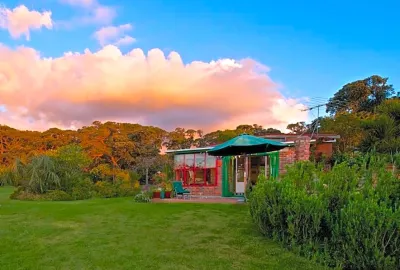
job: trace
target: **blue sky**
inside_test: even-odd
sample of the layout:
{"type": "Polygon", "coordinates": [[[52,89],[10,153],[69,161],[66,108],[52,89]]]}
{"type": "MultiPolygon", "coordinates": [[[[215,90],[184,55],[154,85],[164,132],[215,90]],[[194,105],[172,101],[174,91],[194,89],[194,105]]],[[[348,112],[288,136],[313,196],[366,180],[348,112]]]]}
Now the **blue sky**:
{"type": "MultiPolygon", "coordinates": [[[[400,9],[400,1],[383,0],[379,1],[340,0],[332,1],[312,1],[200,0],[183,1],[179,0],[133,0],[129,1],[117,0],[99,0],[102,5],[116,6],[118,14],[113,25],[131,23],[134,27],[132,34],[138,41],[124,50],[128,51],[136,46],[146,51],[153,48],[159,48],[167,52],[174,50],[180,54],[185,62],[196,60],[208,61],[223,58],[239,59],[249,57],[258,61],[271,68],[269,75],[276,82],[282,84],[281,92],[288,97],[315,97],[330,98],[343,84],[375,74],[390,78],[389,82],[394,85],[396,91],[400,91],[400,22],[397,15],[400,9]]],[[[0,30],[0,40],[9,46],[25,44],[41,51],[44,56],[57,56],[66,51],[83,51],[86,47],[95,50],[101,48],[91,35],[100,27],[92,25],[83,25],[72,30],[58,29],[50,31],[46,29],[39,31],[31,32],[31,42],[23,39],[12,40],[6,32],[0,30]]],[[[2,3],[10,9],[24,3],[29,9],[53,11],[53,20],[65,20],[76,14],[76,9],[60,4],[58,0],[46,0],[6,1],[2,3]]]]}

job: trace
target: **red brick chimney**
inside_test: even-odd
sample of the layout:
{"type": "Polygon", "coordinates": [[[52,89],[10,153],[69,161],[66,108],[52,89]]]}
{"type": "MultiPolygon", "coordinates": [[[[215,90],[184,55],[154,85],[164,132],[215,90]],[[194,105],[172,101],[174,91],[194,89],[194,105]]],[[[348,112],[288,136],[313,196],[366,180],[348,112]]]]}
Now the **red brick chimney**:
{"type": "Polygon", "coordinates": [[[295,160],[298,161],[302,161],[309,160],[310,156],[310,137],[306,136],[302,136],[295,139],[295,160]]]}

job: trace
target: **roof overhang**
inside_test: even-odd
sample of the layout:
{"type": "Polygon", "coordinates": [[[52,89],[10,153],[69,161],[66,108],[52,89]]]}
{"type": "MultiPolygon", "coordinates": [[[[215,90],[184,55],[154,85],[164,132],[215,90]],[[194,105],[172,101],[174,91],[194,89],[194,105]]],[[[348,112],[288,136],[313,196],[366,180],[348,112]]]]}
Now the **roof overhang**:
{"type": "MultiPolygon", "coordinates": [[[[202,153],[207,152],[215,147],[213,145],[212,147],[192,148],[183,149],[171,150],[166,150],[165,153],[168,154],[183,154],[198,153],[202,153]]],[[[280,143],[285,144],[290,147],[295,145],[295,141],[285,141],[287,142],[282,142],[280,143]]],[[[336,138],[332,138],[329,140],[324,140],[321,142],[326,143],[334,143],[336,142],[336,138]]],[[[311,139],[310,142],[311,144],[315,144],[316,143],[316,139],[311,139]]],[[[337,136],[333,136],[331,137],[335,137],[337,136]]],[[[339,138],[341,137],[339,136],[338,136],[339,138]]]]}
{"type": "Polygon", "coordinates": [[[186,149],[170,150],[166,150],[165,153],[173,153],[177,154],[196,153],[206,152],[215,147],[203,147],[201,148],[190,148],[186,149]]]}

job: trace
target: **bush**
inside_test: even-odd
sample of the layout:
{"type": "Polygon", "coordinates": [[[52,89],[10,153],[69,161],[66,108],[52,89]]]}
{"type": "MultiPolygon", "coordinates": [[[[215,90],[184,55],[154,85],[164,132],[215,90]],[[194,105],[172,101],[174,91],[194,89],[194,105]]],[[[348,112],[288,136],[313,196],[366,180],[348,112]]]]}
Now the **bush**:
{"type": "Polygon", "coordinates": [[[395,269],[400,267],[400,183],[395,176],[386,170],[383,160],[374,156],[370,156],[365,161],[355,163],[351,160],[335,165],[331,171],[326,172],[321,168],[310,162],[299,162],[288,168],[287,174],[280,179],[267,179],[261,174],[258,182],[249,195],[250,214],[261,232],[265,235],[280,241],[287,247],[306,257],[311,258],[331,266],[336,266],[351,269],[395,269]]]}
{"type": "Polygon", "coordinates": [[[100,182],[96,182],[96,183],[94,186],[95,191],[96,191],[98,196],[104,198],[108,198],[117,197],[117,187],[111,183],[106,181],[98,181],[100,182]]]}
{"type": "Polygon", "coordinates": [[[25,191],[25,187],[21,186],[17,187],[10,196],[10,199],[18,199],[18,197],[21,193],[25,191]]]}
{"type": "Polygon", "coordinates": [[[134,197],[134,201],[140,203],[147,203],[151,201],[150,197],[149,196],[146,192],[142,192],[140,193],[135,195],[134,197]]]}
{"type": "Polygon", "coordinates": [[[42,196],[38,194],[35,194],[26,190],[26,188],[22,186],[20,186],[10,195],[10,199],[18,200],[33,201],[44,200],[46,199],[42,196]]]}
{"type": "Polygon", "coordinates": [[[92,198],[95,192],[94,190],[94,186],[91,180],[90,179],[86,179],[79,182],[72,188],[72,192],[71,194],[73,199],[76,200],[83,200],[92,198]]]}
{"type": "Polygon", "coordinates": [[[73,200],[73,197],[69,194],[64,191],[60,190],[52,190],[46,193],[46,194],[42,196],[44,198],[42,199],[53,201],[69,201],[73,200]]]}
{"type": "Polygon", "coordinates": [[[123,185],[119,185],[117,186],[116,187],[116,196],[119,197],[129,197],[137,195],[139,192],[140,194],[140,188],[137,188],[123,185]]]}

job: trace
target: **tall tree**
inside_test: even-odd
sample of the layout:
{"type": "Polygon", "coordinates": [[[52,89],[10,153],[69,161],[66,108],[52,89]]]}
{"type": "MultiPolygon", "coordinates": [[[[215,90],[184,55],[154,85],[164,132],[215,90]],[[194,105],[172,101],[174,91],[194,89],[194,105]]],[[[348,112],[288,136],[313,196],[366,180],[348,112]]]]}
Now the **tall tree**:
{"type": "Polygon", "coordinates": [[[299,134],[303,133],[307,131],[307,127],[305,122],[296,122],[298,123],[289,124],[287,127],[288,130],[290,130],[292,134],[299,134]]]}
{"type": "Polygon", "coordinates": [[[371,112],[385,100],[392,96],[394,94],[394,90],[393,86],[387,83],[388,78],[384,78],[377,75],[374,75],[367,78],[346,84],[330,99],[327,105],[327,112],[333,115],[334,114],[346,112],[371,112]]]}
{"type": "Polygon", "coordinates": [[[163,145],[172,150],[190,148],[195,142],[195,138],[198,133],[199,132],[192,129],[186,130],[184,128],[180,128],[178,127],[173,131],[168,133],[166,140],[163,145]]]}

